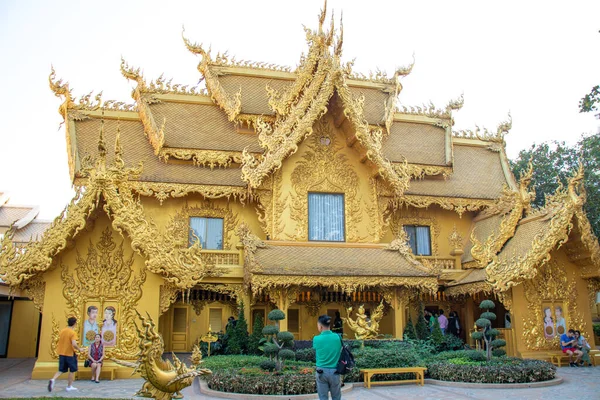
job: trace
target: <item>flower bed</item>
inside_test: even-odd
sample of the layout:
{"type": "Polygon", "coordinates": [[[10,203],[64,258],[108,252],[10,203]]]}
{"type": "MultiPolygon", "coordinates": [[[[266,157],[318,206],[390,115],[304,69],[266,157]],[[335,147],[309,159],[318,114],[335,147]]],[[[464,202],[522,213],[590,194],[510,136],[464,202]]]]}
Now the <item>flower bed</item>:
{"type": "Polygon", "coordinates": [[[428,365],[428,374],[431,379],[455,382],[482,383],[527,383],[553,380],[556,376],[556,367],[546,361],[512,358],[503,358],[495,359],[489,362],[485,361],[475,361],[466,357],[456,357],[441,361],[434,361],[428,365]]]}
{"type": "Polygon", "coordinates": [[[239,370],[227,370],[215,372],[208,376],[207,382],[210,389],[224,392],[250,394],[273,395],[294,395],[316,393],[316,384],[314,372],[314,368],[304,368],[292,367],[282,373],[264,371],[259,368],[243,368],[239,370]]]}

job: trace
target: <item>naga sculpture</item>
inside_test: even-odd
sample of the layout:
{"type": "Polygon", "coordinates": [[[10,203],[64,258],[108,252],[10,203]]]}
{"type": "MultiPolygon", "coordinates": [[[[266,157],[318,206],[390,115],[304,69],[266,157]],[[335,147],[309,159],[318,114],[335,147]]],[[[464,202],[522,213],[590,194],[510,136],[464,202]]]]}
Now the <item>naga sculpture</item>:
{"type": "Polygon", "coordinates": [[[191,358],[192,363],[190,368],[180,361],[177,356],[173,354],[173,363],[162,358],[164,343],[161,335],[157,332],[155,324],[150,316],[144,317],[136,311],[141,321],[142,328],[135,324],[140,341],[138,358],[137,362],[130,362],[112,359],[118,364],[135,369],[133,373],[139,372],[145,381],[141,389],[137,392],[136,396],[153,398],[159,400],[167,400],[184,398],[180,391],[191,385],[195,377],[213,373],[208,369],[197,368],[202,361],[202,356],[199,348],[195,345],[191,358]]]}
{"type": "Polygon", "coordinates": [[[356,316],[356,320],[351,320],[350,315],[353,307],[349,307],[347,310],[348,317],[342,317],[342,319],[350,328],[355,334],[355,339],[360,340],[373,339],[379,336],[379,323],[383,316],[384,303],[383,305],[383,299],[371,316],[370,321],[364,309],[364,305],[360,305],[356,316]]]}

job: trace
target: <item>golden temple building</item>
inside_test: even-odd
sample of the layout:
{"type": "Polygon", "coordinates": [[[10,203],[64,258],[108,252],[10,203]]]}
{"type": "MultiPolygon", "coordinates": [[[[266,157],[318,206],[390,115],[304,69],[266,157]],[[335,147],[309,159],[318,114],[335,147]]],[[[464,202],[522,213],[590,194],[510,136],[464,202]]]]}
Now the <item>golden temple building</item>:
{"type": "MultiPolygon", "coordinates": [[[[69,315],[77,316],[81,342],[92,328],[102,333],[111,358],[130,359],[137,353],[136,310],[158,320],[167,351],[188,351],[207,330],[220,331],[243,301],[250,328],[255,316],[279,307],[286,314],[280,329],[292,331],[297,339],[309,340],[317,333],[316,316],[363,304],[369,312],[383,300],[385,308],[380,334],[401,339],[410,314],[415,322],[419,306],[457,312],[463,327],[470,328],[480,313],[478,303],[489,297],[497,303],[495,327],[501,328],[510,355],[541,357],[558,346],[558,335],[566,328],[580,329],[593,345],[592,310],[600,284],[600,248],[584,212],[583,171],[575,171],[567,187],[559,189],[542,210],[532,208],[531,170],[517,180],[512,174],[505,150],[505,136],[511,128],[510,118],[493,130],[453,131],[453,114],[463,106],[462,97],[439,109],[432,106],[400,108],[401,80],[413,67],[398,68],[391,77],[381,73],[367,76],[353,71],[352,62],[342,62],[343,30],[327,23],[323,11],[316,30],[306,29],[307,50],[296,68],[236,60],[224,54],[214,54],[184,37],[185,47],[199,57],[198,69],[206,88],[189,88],[161,78],[149,80],[123,60],[121,74],[135,85],[132,103],[109,101],[89,95],[76,99],[70,88],[51,71],[50,88],[62,100],[59,111],[64,118],[71,178],[78,193],[37,242],[14,246],[12,230],[5,234],[0,255],[0,278],[12,288],[28,295],[42,315],[39,352],[32,378],[49,378],[57,368],[56,337],[69,315]],[[98,309],[97,319],[89,317],[90,306],[98,309]]],[[[124,378],[131,374],[125,367],[115,375],[124,378]]]]}

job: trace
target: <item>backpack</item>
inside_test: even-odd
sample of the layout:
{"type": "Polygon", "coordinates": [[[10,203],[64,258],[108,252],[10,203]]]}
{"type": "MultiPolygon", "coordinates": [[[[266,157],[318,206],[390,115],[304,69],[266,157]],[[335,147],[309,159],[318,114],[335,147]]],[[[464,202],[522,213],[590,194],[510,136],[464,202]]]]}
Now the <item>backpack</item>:
{"type": "Polygon", "coordinates": [[[343,342],[341,335],[340,339],[342,346],[340,355],[336,369],[336,374],[343,375],[350,373],[355,366],[355,362],[354,357],[347,346],[343,342]]]}

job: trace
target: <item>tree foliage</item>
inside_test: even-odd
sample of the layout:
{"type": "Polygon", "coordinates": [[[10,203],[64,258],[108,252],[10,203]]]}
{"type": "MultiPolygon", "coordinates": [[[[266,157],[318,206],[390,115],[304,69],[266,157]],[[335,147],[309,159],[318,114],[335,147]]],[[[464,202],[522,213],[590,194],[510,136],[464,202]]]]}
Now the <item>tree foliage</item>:
{"type": "Polygon", "coordinates": [[[416,334],[418,339],[422,340],[426,340],[429,336],[430,332],[428,328],[428,324],[425,320],[424,314],[424,310],[422,304],[419,307],[419,311],[416,324],[415,325],[416,334]]]}
{"type": "Polygon", "coordinates": [[[409,314],[408,321],[406,326],[403,332],[403,339],[405,340],[409,339],[410,340],[416,340],[417,336],[414,324],[413,324],[411,315],[409,314]]]}
{"type": "Polygon", "coordinates": [[[475,323],[477,327],[481,329],[472,333],[471,336],[474,340],[483,340],[485,344],[487,361],[490,361],[493,355],[497,356],[505,354],[505,351],[498,348],[505,346],[506,342],[501,339],[496,339],[499,333],[499,330],[491,328],[492,323],[491,321],[496,319],[496,315],[492,311],[495,307],[495,303],[490,300],[485,300],[481,302],[479,307],[484,310],[479,319],[475,323]]]}
{"type": "Polygon", "coordinates": [[[238,315],[238,319],[234,327],[228,329],[229,338],[227,344],[227,354],[247,354],[248,350],[248,328],[244,313],[244,304],[242,301],[239,311],[238,315]]]}
{"type": "MultiPolygon", "coordinates": [[[[587,112],[598,111],[598,103],[600,103],[600,85],[595,85],[592,89],[589,94],[587,94],[580,100],[579,107],[581,113],[587,112]]],[[[595,116],[600,119],[600,113],[595,116]]]]}
{"type": "Polygon", "coordinates": [[[530,158],[534,168],[532,180],[532,185],[535,189],[537,195],[531,204],[536,207],[544,206],[546,195],[554,194],[560,183],[565,186],[577,168],[580,160],[585,170],[584,185],[587,195],[585,210],[596,236],[600,237],[600,132],[593,135],[583,135],[575,145],[570,146],[563,142],[550,141],[535,145],[528,149],[521,151],[516,159],[510,162],[513,172],[518,178],[526,169],[530,158]]]}
{"type": "Polygon", "coordinates": [[[261,339],[263,338],[262,329],[263,331],[264,325],[263,317],[259,312],[254,319],[252,333],[249,337],[248,344],[248,350],[249,354],[260,354],[261,339]]]}

